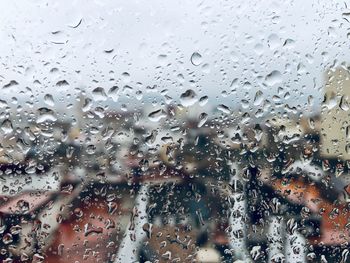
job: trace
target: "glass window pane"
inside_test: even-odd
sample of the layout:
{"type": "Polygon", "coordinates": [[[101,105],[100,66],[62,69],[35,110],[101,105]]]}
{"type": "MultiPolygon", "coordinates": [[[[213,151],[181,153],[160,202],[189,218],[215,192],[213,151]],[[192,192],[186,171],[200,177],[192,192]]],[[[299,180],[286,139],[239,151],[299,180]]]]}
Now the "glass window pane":
{"type": "Polygon", "coordinates": [[[0,2],[0,232],[0,262],[211,262],[348,262],[350,234],[350,121],[349,117],[350,79],[350,5],[345,1],[258,0],[216,1],[201,0],[147,1],[78,0],[66,1],[19,0],[0,2]]]}

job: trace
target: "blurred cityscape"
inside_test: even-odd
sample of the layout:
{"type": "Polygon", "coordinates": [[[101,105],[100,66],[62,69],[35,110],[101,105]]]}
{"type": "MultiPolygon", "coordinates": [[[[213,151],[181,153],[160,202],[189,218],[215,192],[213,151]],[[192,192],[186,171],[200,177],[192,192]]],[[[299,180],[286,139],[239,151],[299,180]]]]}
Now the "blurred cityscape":
{"type": "MultiPolygon", "coordinates": [[[[67,110],[67,116],[57,116],[52,97],[46,96],[46,107],[39,108],[35,113],[5,111],[1,114],[0,183],[0,259],[5,262],[252,262],[349,262],[350,220],[350,123],[348,119],[350,88],[349,68],[340,67],[325,73],[324,100],[318,112],[300,112],[296,109],[286,107],[283,114],[278,114],[268,107],[269,102],[257,92],[253,108],[234,110],[222,103],[209,112],[200,112],[195,105],[207,103],[208,98],[198,98],[195,92],[189,88],[180,95],[180,104],[170,102],[161,108],[130,111],[114,111],[94,103],[94,99],[83,93],[67,110]],[[272,112],[259,118],[259,112],[266,108],[272,112]]],[[[96,88],[94,98],[107,96],[103,88],[96,88]]]]}

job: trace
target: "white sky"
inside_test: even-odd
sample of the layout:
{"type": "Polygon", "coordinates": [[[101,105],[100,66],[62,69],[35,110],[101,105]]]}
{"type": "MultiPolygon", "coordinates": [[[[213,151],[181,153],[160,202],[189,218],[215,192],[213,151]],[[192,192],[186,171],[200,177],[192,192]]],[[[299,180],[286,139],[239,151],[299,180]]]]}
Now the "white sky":
{"type": "Polygon", "coordinates": [[[162,89],[169,89],[169,95],[176,99],[188,88],[195,90],[199,96],[208,95],[212,104],[224,103],[236,107],[242,99],[252,99],[257,90],[261,90],[266,98],[272,100],[279,86],[283,88],[278,95],[282,98],[282,102],[291,105],[304,105],[309,95],[316,97],[314,108],[319,106],[324,71],[332,65],[350,60],[348,35],[350,24],[341,16],[346,10],[344,2],[324,0],[268,1],[255,0],[217,1],[180,0],[164,1],[159,0],[137,1],[70,0],[48,1],[20,0],[2,0],[0,4],[0,88],[14,79],[20,84],[3,90],[3,98],[15,96],[27,99],[30,95],[39,102],[46,92],[63,101],[67,101],[67,94],[75,95],[77,87],[84,87],[89,91],[99,86],[107,90],[114,85],[122,86],[127,84],[134,88],[129,99],[125,94],[120,96],[128,103],[135,103],[133,92],[140,90],[147,93],[146,86],[157,85],[158,89],[143,103],[148,104],[155,100],[162,89]],[[282,75],[282,81],[271,87],[264,84],[266,75],[277,69],[282,75]],[[193,51],[202,54],[202,62],[200,66],[191,65],[190,58],[193,51]],[[56,82],[65,79],[71,84],[64,88],[55,87],[56,82]],[[236,92],[223,99],[221,91],[230,92],[234,87],[236,92]],[[18,94],[24,91],[29,86],[34,93],[18,94]],[[294,40],[286,47],[282,47],[287,39],[294,40]],[[237,86],[230,87],[233,79],[237,79],[237,86]],[[52,68],[58,68],[57,73],[49,73],[52,68]],[[123,77],[123,72],[128,72],[131,77],[123,77]],[[82,20],[78,28],[72,28],[82,20]],[[103,52],[114,49],[111,53],[103,52]],[[243,85],[248,82],[252,85],[243,85]]]}

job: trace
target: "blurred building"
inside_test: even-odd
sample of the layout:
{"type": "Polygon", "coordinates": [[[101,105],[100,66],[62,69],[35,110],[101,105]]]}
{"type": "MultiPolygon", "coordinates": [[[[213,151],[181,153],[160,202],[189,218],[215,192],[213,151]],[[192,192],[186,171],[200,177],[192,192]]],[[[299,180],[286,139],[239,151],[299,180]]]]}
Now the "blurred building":
{"type": "Polygon", "coordinates": [[[344,160],[350,159],[350,132],[349,109],[348,101],[350,96],[350,73],[346,68],[341,67],[328,70],[325,74],[326,81],[325,88],[324,100],[322,104],[321,117],[321,141],[322,145],[321,150],[321,155],[326,158],[340,158],[344,160]]]}

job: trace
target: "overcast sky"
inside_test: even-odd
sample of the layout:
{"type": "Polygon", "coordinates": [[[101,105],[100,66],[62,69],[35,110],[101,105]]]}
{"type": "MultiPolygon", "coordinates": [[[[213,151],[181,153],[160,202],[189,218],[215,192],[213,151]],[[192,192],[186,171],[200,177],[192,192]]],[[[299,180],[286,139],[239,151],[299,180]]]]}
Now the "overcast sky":
{"type": "Polygon", "coordinates": [[[67,100],[67,94],[72,94],[73,99],[78,92],[75,88],[83,88],[88,92],[97,87],[102,87],[107,90],[114,85],[122,86],[128,85],[134,89],[120,94],[120,101],[137,101],[133,98],[137,90],[150,95],[150,100],[140,100],[147,104],[155,100],[161,90],[167,89],[176,102],[185,90],[192,89],[200,96],[208,95],[212,104],[223,102],[234,107],[243,99],[253,99],[256,92],[261,90],[265,98],[292,105],[304,105],[310,95],[315,97],[314,107],[319,107],[325,70],[335,64],[350,60],[348,36],[350,24],[342,14],[347,11],[345,3],[340,1],[320,0],[273,1],[249,0],[221,1],[175,0],[122,1],[108,0],[89,1],[81,0],[37,1],[32,0],[0,1],[0,62],[0,87],[14,80],[19,84],[3,88],[3,98],[15,97],[26,98],[31,96],[40,101],[45,94],[50,93],[58,100],[67,100]],[[190,56],[196,51],[202,57],[192,65],[190,56]],[[54,84],[65,79],[70,85],[58,87],[54,84]],[[271,72],[279,73],[275,79],[266,79],[271,72]],[[151,90],[145,87],[155,85],[157,89],[151,90]],[[24,92],[28,86],[33,92],[24,92]]]}

